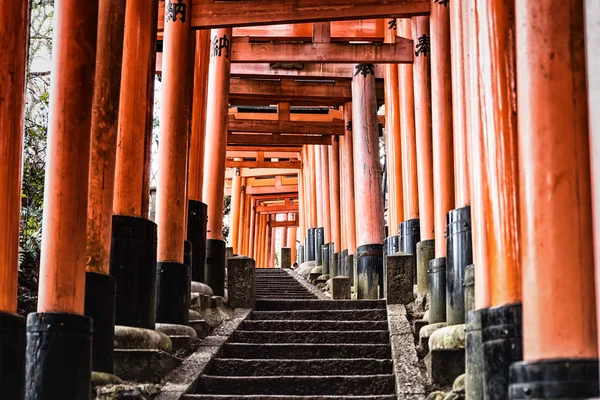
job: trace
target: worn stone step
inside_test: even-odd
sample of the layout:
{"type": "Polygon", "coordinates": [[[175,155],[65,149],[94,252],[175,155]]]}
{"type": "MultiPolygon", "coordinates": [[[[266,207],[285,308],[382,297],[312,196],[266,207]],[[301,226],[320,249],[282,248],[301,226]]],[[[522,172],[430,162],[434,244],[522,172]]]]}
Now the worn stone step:
{"type": "Polygon", "coordinates": [[[332,396],[324,395],[326,396],[317,395],[299,396],[291,395],[293,396],[279,395],[234,395],[194,394],[192,395],[185,395],[180,399],[185,400],[201,399],[224,400],[242,400],[246,399],[255,400],[396,400],[396,395],[354,396],[346,396],[338,395],[332,396]]]}
{"type": "Polygon", "coordinates": [[[391,357],[390,345],[386,344],[274,344],[238,343],[229,343],[224,345],[222,356],[224,358],[236,358],[249,359],[266,358],[275,359],[305,359],[328,358],[367,358],[386,359],[391,357]]]}
{"type": "Polygon", "coordinates": [[[394,394],[395,389],[394,375],[350,376],[258,376],[240,377],[232,376],[226,377],[206,375],[202,375],[196,392],[204,394],[258,394],[281,395],[384,395],[394,394]]]}
{"type": "Polygon", "coordinates": [[[337,301],[327,300],[308,300],[310,301],[299,300],[279,301],[275,300],[267,301],[262,300],[256,302],[256,311],[275,311],[298,310],[304,310],[308,309],[313,310],[331,310],[354,309],[386,309],[386,302],[382,300],[341,300],[337,301]]]}
{"type": "Polygon", "coordinates": [[[358,344],[362,343],[383,344],[389,343],[389,336],[388,331],[384,330],[350,331],[247,331],[238,331],[233,333],[230,343],[337,343],[358,344]]]}
{"type": "Polygon", "coordinates": [[[324,320],[347,321],[370,320],[384,320],[388,317],[385,309],[377,309],[375,310],[303,310],[281,311],[256,311],[252,313],[252,320],[324,320]]]}
{"type": "Polygon", "coordinates": [[[388,325],[387,321],[341,321],[319,320],[247,320],[242,323],[240,329],[247,330],[270,331],[291,331],[295,330],[314,331],[334,331],[377,330],[388,330],[388,325]]]}
{"type": "Polygon", "coordinates": [[[277,296],[278,295],[271,296],[261,295],[256,297],[257,301],[264,300],[299,300],[297,299],[304,300],[309,300],[316,299],[317,297],[313,295],[301,295],[283,296],[285,295],[277,296]]]}
{"type": "Polygon", "coordinates": [[[273,359],[231,359],[217,358],[212,361],[209,367],[208,374],[222,376],[255,376],[306,375],[366,375],[389,374],[393,373],[393,361],[388,359],[370,359],[366,358],[354,359],[293,359],[289,360],[273,359]]]}

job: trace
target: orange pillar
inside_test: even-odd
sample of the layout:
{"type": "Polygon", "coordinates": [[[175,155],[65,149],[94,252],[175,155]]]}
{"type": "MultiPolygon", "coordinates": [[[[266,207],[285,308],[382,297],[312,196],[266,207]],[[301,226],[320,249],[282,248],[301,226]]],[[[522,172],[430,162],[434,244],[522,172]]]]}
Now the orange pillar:
{"type": "Polygon", "coordinates": [[[346,222],[346,231],[347,248],[349,256],[356,253],[356,225],[354,179],[354,165],[353,142],[353,127],[354,123],[352,119],[353,113],[353,108],[352,103],[345,103],[343,108],[344,114],[344,120],[346,127],[344,138],[344,163],[345,167],[344,182],[345,191],[344,192],[346,209],[343,217],[346,222]]]}
{"type": "Polygon", "coordinates": [[[256,220],[254,211],[253,210],[251,202],[251,196],[247,194],[247,206],[249,218],[249,221],[247,239],[245,245],[245,255],[251,258],[254,258],[253,246],[255,231],[256,220]]]}
{"type": "Polygon", "coordinates": [[[340,219],[340,180],[339,157],[339,137],[336,136],[328,149],[329,153],[330,171],[330,191],[331,239],[334,244],[334,252],[339,253],[342,249],[340,219]]]}
{"type": "Polygon", "coordinates": [[[246,179],[243,177],[242,184],[241,212],[241,221],[238,232],[239,241],[238,248],[238,255],[247,255],[245,248],[247,242],[247,238],[249,223],[249,211],[247,197],[248,197],[245,193],[245,183],[246,179]]]}
{"type": "Polygon", "coordinates": [[[87,223],[87,271],[109,275],[115,171],[121,77],[125,8],[112,1],[101,1],[99,7],[99,21],[95,84],[92,117],[90,166],[87,223]]]}
{"type": "Polygon", "coordinates": [[[40,278],[38,312],[58,312],[84,314],[86,224],[87,220],[87,198],[89,178],[90,135],[95,68],[98,7],[98,1],[87,2],[83,5],[74,0],[66,0],[56,6],[55,39],[53,43],[53,76],[50,94],[51,111],[49,116],[48,151],[45,182],[42,251],[40,266],[40,278]]]}
{"type": "MultiPolygon", "coordinates": [[[[287,243],[287,227],[281,227],[280,231],[281,233],[281,247],[286,247],[287,243]]],[[[288,214],[283,214],[281,220],[282,221],[287,221],[288,219],[288,214]]]]}
{"type": "Polygon", "coordinates": [[[339,157],[338,161],[339,169],[339,187],[340,193],[339,197],[340,201],[340,240],[341,244],[340,246],[341,252],[345,250],[344,257],[347,252],[346,223],[347,207],[346,205],[345,184],[347,172],[346,171],[346,163],[344,157],[345,148],[344,150],[346,139],[344,135],[339,138],[339,157]]]}
{"type": "Polygon", "coordinates": [[[331,242],[331,205],[330,196],[329,153],[328,146],[320,146],[320,170],[322,186],[317,189],[321,194],[322,213],[324,232],[324,244],[327,244],[331,242]]]}
{"type": "Polygon", "coordinates": [[[224,191],[225,167],[228,127],[228,120],[231,44],[232,34],[232,28],[224,28],[211,30],[211,55],[209,67],[209,72],[204,170],[203,201],[208,205],[207,246],[207,258],[213,262],[206,264],[207,284],[211,287],[216,295],[224,295],[225,267],[226,263],[225,254],[225,245],[222,234],[224,191]]]}
{"type": "Polygon", "coordinates": [[[310,194],[309,196],[310,200],[309,204],[310,214],[310,228],[316,228],[320,226],[320,222],[318,216],[318,208],[319,204],[317,198],[317,181],[316,158],[316,146],[310,145],[308,149],[310,163],[309,168],[310,173],[308,178],[309,190],[310,194]]]}
{"type": "Polygon", "coordinates": [[[161,116],[157,197],[156,218],[158,229],[158,242],[157,261],[162,262],[183,263],[183,247],[186,234],[185,226],[187,197],[186,188],[188,142],[191,112],[191,81],[184,79],[189,76],[194,57],[191,23],[191,2],[183,0],[184,7],[181,15],[165,15],[163,70],[163,87],[161,103],[161,116]]]}
{"type": "Polygon", "coordinates": [[[482,124],[480,111],[479,56],[477,44],[477,20],[475,6],[476,0],[468,0],[461,3],[463,18],[463,36],[465,64],[465,82],[467,82],[465,102],[466,114],[466,126],[468,134],[469,164],[469,170],[471,181],[471,209],[473,256],[475,283],[475,309],[488,308],[491,304],[489,272],[487,225],[488,184],[485,172],[484,148],[483,138],[481,134],[482,124]]]}
{"type": "Polygon", "coordinates": [[[307,211],[306,206],[306,197],[304,187],[304,174],[306,162],[304,146],[301,153],[302,155],[302,167],[298,171],[298,188],[299,210],[299,222],[300,238],[300,242],[303,246],[306,235],[305,229],[307,229],[306,218],[307,211]]]}
{"type": "Polygon", "coordinates": [[[314,156],[313,158],[315,182],[314,180],[315,191],[316,209],[315,208],[317,219],[317,227],[325,228],[324,205],[324,195],[323,191],[324,185],[324,175],[322,165],[322,146],[318,145],[319,146],[313,146],[314,150],[314,156]]]}
{"type": "Polygon", "coordinates": [[[115,186],[115,193],[113,205],[113,213],[119,215],[147,218],[149,205],[150,160],[152,137],[156,46],[157,4],[155,0],[127,0],[122,75],[122,80],[119,108],[119,125],[118,129],[115,186]]]}
{"type": "Polygon", "coordinates": [[[189,156],[188,196],[190,200],[197,201],[202,201],[204,159],[205,145],[206,116],[207,108],[208,73],[210,56],[210,30],[196,30],[195,43],[194,80],[192,115],[189,156]]]}
{"type": "MultiPolygon", "coordinates": [[[[595,317],[595,310],[589,152],[583,14],[582,0],[561,1],[541,0],[534,3],[516,3],[517,68],[519,177],[523,272],[523,352],[526,363],[517,367],[515,372],[526,370],[538,361],[561,358],[557,363],[564,366],[595,365],[589,358],[595,359],[596,369],[598,356],[595,317]]],[[[598,395],[589,393],[590,386],[578,388],[588,391],[580,397],[592,397],[598,395]]],[[[597,369],[593,377],[597,388],[597,369]]],[[[576,379],[565,374],[564,380],[576,379]]]]}
{"type": "Polygon", "coordinates": [[[384,210],[382,194],[382,168],[379,157],[379,126],[377,118],[377,106],[375,92],[375,79],[374,66],[370,64],[358,64],[352,82],[352,97],[354,168],[354,187],[362,194],[355,198],[355,202],[357,216],[356,221],[358,289],[357,294],[359,299],[373,299],[381,296],[383,289],[383,268],[384,210]]]}
{"type": "MultiPolygon", "coordinates": [[[[87,213],[92,109],[94,87],[98,14],[98,1],[62,0],[55,5],[54,36],[52,48],[52,77],[50,90],[44,201],[42,242],[39,276],[38,314],[29,314],[27,321],[29,334],[27,340],[26,399],[72,399],[89,397],[91,388],[90,380],[85,378],[91,376],[91,349],[92,319],[84,315],[87,213]],[[70,344],[69,362],[65,363],[62,353],[65,342],[70,344]],[[55,372],[60,368],[60,376],[55,372]],[[43,394],[38,391],[43,387],[43,394]]],[[[17,18],[13,23],[24,23],[27,11],[19,9],[18,4],[28,7],[28,2],[3,2],[0,19],[3,23],[2,32],[8,34],[12,23],[5,21],[5,15],[17,18]]],[[[10,68],[1,74],[13,72],[21,78],[23,71],[15,70],[3,60],[1,66],[10,68]]],[[[23,31],[19,37],[2,36],[2,42],[8,39],[20,42],[28,36],[23,31]]],[[[15,120],[21,113],[17,102],[13,111],[15,120]]],[[[15,48],[17,61],[24,50],[15,48]]],[[[2,92],[3,102],[13,93],[2,92]]],[[[14,56],[3,53],[2,59],[14,56]]],[[[1,137],[7,136],[8,132],[3,131],[1,137]]],[[[10,156],[2,161],[9,162],[10,156]]],[[[1,85],[6,88],[4,79],[1,85]]]]}
{"type": "Polygon", "coordinates": [[[467,11],[464,2],[453,2],[448,4],[450,15],[450,28],[452,96],[453,150],[454,158],[455,208],[470,206],[471,202],[469,159],[467,119],[466,110],[468,106],[466,72],[467,61],[465,57],[465,49],[467,41],[464,35],[467,11]]]}
{"type": "Polygon", "coordinates": [[[270,269],[275,267],[275,263],[276,241],[276,228],[271,228],[269,229],[270,237],[270,242],[269,261],[269,265],[270,269]]]}
{"type": "Polygon", "coordinates": [[[205,179],[206,183],[203,188],[203,199],[208,206],[209,211],[208,226],[208,238],[214,240],[222,240],[222,229],[224,190],[225,164],[227,140],[228,104],[230,68],[231,44],[232,32],[231,28],[211,30],[212,46],[209,73],[205,151],[204,176],[211,179],[205,179]]]}
{"type": "MultiPolygon", "coordinates": [[[[399,86],[400,118],[402,173],[402,177],[404,208],[404,216],[405,220],[414,219],[419,219],[419,200],[417,170],[417,155],[415,127],[414,93],[413,72],[413,64],[398,64],[399,86]]],[[[405,38],[412,38],[411,19],[398,19],[397,23],[398,35],[405,38]]]]}
{"type": "Polygon", "coordinates": [[[0,200],[0,213],[3,217],[0,223],[0,313],[16,314],[17,310],[19,235],[19,227],[21,203],[21,189],[23,121],[25,94],[25,78],[27,58],[29,23],[29,3],[25,1],[16,2],[8,1],[2,4],[3,11],[0,15],[0,53],[6,55],[0,58],[0,93],[4,94],[0,98],[0,158],[3,163],[0,173],[0,186],[5,191],[0,200]]]}
{"type": "Polygon", "coordinates": [[[514,3],[497,0],[477,3],[480,77],[480,113],[482,120],[482,132],[484,139],[484,158],[489,192],[487,209],[488,233],[487,237],[489,253],[487,266],[490,274],[491,289],[491,306],[500,306],[521,301],[521,258],[519,248],[518,174],[517,131],[517,111],[515,58],[514,3]]]}
{"type": "Polygon", "coordinates": [[[297,260],[296,259],[297,255],[296,240],[297,232],[297,227],[289,227],[288,229],[287,236],[287,240],[286,247],[290,248],[291,250],[291,259],[292,263],[297,260]]]}
{"type": "Polygon", "coordinates": [[[232,179],[231,202],[231,221],[230,230],[231,242],[234,253],[239,254],[239,232],[241,212],[242,183],[241,171],[240,168],[234,168],[234,175],[232,179]]]}
{"type": "MultiPolygon", "coordinates": [[[[400,129],[399,78],[398,72],[399,68],[394,64],[386,64],[384,72],[386,121],[386,134],[388,161],[388,189],[389,203],[391,206],[391,226],[389,226],[389,236],[395,236],[398,232],[398,226],[404,219],[403,178],[402,173],[400,129]]],[[[395,20],[389,20],[385,27],[385,43],[395,43],[397,34],[397,26],[395,20]]],[[[388,214],[390,211],[390,206],[388,206],[388,214]]]]}
{"type": "Polygon", "coordinates": [[[433,157],[433,185],[434,205],[435,257],[446,257],[446,215],[454,206],[454,171],[452,117],[452,83],[451,64],[447,61],[451,59],[450,42],[450,11],[448,7],[432,2],[430,18],[431,48],[436,50],[431,52],[431,105],[432,127],[433,157]]]}
{"type": "Polygon", "coordinates": [[[431,108],[430,53],[429,17],[421,16],[412,18],[412,36],[415,48],[415,58],[413,64],[415,118],[415,132],[416,136],[418,191],[421,241],[434,239],[433,190],[433,155],[431,129],[431,108]]]}

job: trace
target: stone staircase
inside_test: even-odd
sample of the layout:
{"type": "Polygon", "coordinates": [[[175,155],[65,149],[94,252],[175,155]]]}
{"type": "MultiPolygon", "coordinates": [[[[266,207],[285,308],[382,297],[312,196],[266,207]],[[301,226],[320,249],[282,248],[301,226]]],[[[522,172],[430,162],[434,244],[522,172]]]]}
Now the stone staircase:
{"type": "Polygon", "coordinates": [[[278,299],[282,300],[289,299],[316,299],[317,297],[301,284],[292,276],[282,269],[256,269],[256,296],[257,300],[268,299],[278,299]]]}
{"type": "Polygon", "coordinates": [[[224,346],[220,357],[213,360],[199,380],[196,394],[183,396],[183,399],[212,399],[216,400],[251,399],[278,400],[306,399],[391,400],[396,398],[385,301],[336,301],[303,299],[308,296],[283,275],[275,272],[265,273],[260,271],[257,275],[257,289],[261,287],[261,294],[251,318],[245,321],[224,346]],[[278,288],[279,283],[285,289],[269,294],[266,288],[278,288]],[[301,300],[290,299],[293,293],[301,294],[301,300]]]}

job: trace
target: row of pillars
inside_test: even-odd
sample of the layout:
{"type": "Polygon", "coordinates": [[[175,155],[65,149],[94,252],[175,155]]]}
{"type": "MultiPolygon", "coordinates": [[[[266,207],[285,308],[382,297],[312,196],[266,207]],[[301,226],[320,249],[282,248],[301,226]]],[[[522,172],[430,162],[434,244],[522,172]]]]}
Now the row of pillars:
{"type": "Polygon", "coordinates": [[[152,136],[158,5],[157,0],[65,0],[55,3],[54,38],[52,50],[52,71],[38,309],[24,320],[17,315],[17,278],[24,101],[30,6],[29,1],[1,0],[0,13],[0,158],[5,162],[0,169],[0,185],[5,189],[0,205],[0,369],[1,399],[81,399],[90,397],[90,370],[112,372],[114,324],[154,329],[156,322],[187,325],[191,279],[209,284],[216,295],[224,295],[225,249],[222,232],[229,82],[231,30],[195,31],[191,29],[191,1],[185,0],[165,14],[159,149],[156,223],[148,219],[149,203],[150,149],[152,136]]]}
{"type": "MultiPolygon", "coordinates": [[[[271,227],[270,222],[275,221],[292,221],[296,214],[263,214],[256,211],[256,199],[251,195],[245,193],[246,183],[246,178],[242,176],[241,170],[237,167],[232,178],[231,204],[230,242],[234,255],[243,255],[255,259],[258,268],[275,268],[276,241],[277,233],[279,229],[280,248],[289,248],[291,253],[291,260],[296,260],[296,251],[297,227],[293,226],[287,227],[271,227]]],[[[281,265],[280,257],[280,267],[290,267],[290,265],[281,265]]]]}

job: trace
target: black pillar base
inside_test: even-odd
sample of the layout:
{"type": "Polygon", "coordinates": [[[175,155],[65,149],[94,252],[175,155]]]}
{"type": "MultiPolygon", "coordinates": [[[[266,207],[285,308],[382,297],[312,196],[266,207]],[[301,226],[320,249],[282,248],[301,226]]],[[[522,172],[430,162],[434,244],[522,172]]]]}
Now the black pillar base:
{"type": "Polygon", "coordinates": [[[429,323],[432,324],[446,321],[446,257],[436,258],[430,261],[428,267],[428,286],[430,294],[429,323]]]}
{"type": "Polygon", "coordinates": [[[85,307],[84,314],[92,319],[94,324],[92,348],[92,369],[98,372],[113,373],[114,349],[114,334],[116,302],[116,281],[113,277],[103,274],[91,272],[86,272],[85,307]]]}
{"type": "Polygon", "coordinates": [[[330,262],[330,276],[331,278],[335,277],[339,275],[339,261],[340,253],[333,253],[333,254],[329,256],[331,257],[330,262]]]}
{"type": "Polygon", "coordinates": [[[306,261],[316,261],[315,246],[316,228],[311,228],[307,230],[306,247],[306,261]]]}
{"type": "Polygon", "coordinates": [[[396,254],[396,253],[400,251],[399,247],[400,241],[400,237],[398,236],[393,236],[389,238],[391,239],[388,243],[388,255],[396,254]]]}
{"type": "Polygon", "coordinates": [[[470,205],[459,209],[451,210],[447,215],[447,314],[447,321],[449,325],[461,324],[465,323],[464,292],[464,271],[467,266],[473,263],[472,248],[471,217],[470,205]]]}
{"type": "Polygon", "coordinates": [[[325,274],[330,274],[330,257],[329,244],[326,244],[321,247],[322,272],[325,276],[325,274]]]}
{"type": "Polygon", "coordinates": [[[207,217],[208,206],[204,203],[197,201],[189,200],[188,205],[188,219],[187,240],[191,242],[192,248],[193,259],[190,265],[192,277],[192,281],[205,282],[206,251],[207,231],[207,225],[208,215],[207,217]]]}
{"type": "Polygon", "coordinates": [[[116,279],[117,284],[115,324],[150,329],[155,329],[156,305],[156,265],[157,243],[157,225],[153,222],[144,218],[113,215],[110,266],[110,275],[116,279]]]}
{"type": "Polygon", "coordinates": [[[464,273],[464,290],[465,312],[467,316],[470,311],[475,309],[474,275],[474,265],[472,264],[466,267],[464,273]]]}
{"type": "Polygon", "coordinates": [[[556,359],[552,360],[543,360],[531,362],[516,362],[510,368],[510,381],[509,396],[510,400],[551,399],[582,399],[597,398],[599,391],[599,366],[598,359],[556,359]]]}
{"type": "Polygon", "coordinates": [[[24,395],[25,385],[25,350],[26,344],[25,319],[18,315],[8,313],[0,312],[0,400],[22,400],[24,395]]]}
{"type": "Polygon", "coordinates": [[[522,360],[522,307],[520,303],[490,308],[481,310],[482,341],[483,355],[483,379],[484,399],[489,400],[503,400],[508,399],[509,373],[509,368],[511,364],[522,360]]]}
{"type": "Polygon", "coordinates": [[[186,264],[167,262],[159,262],[157,265],[157,322],[182,325],[188,325],[189,321],[189,313],[191,297],[191,284],[190,267],[186,264]]]}
{"type": "Polygon", "coordinates": [[[225,282],[225,277],[226,255],[225,248],[226,246],[225,241],[216,239],[207,239],[207,252],[205,276],[205,283],[211,287],[215,296],[224,296],[225,282]]]}
{"type": "Polygon", "coordinates": [[[484,399],[483,388],[483,364],[484,362],[482,344],[482,333],[481,316],[482,310],[475,310],[467,312],[466,325],[466,375],[465,379],[466,383],[466,395],[467,399],[484,399]]]}
{"type": "Polygon", "coordinates": [[[299,245],[297,251],[297,260],[292,260],[292,265],[294,261],[298,262],[298,264],[300,264],[304,263],[304,247],[303,245],[299,245]]]}
{"type": "Polygon", "coordinates": [[[386,292],[385,288],[387,287],[387,257],[389,254],[389,249],[390,245],[389,244],[390,240],[389,236],[384,239],[383,248],[383,261],[382,265],[384,266],[382,268],[384,279],[383,289],[384,288],[383,296],[386,297],[386,292]]]}
{"type": "Polygon", "coordinates": [[[416,246],[418,242],[420,242],[420,219],[410,219],[400,223],[399,228],[399,251],[413,255],[414,259],[413,282],[416,286],[417,282],[417,271],[416,246]]]}
{"type": "Polygon", "coordinates": [[[318,266],[322,266],[323,259],[322,258],[322,252],[321,250],[324,244],[324,228],[320,227],[315,229],[314,243],[315,249],[315,257],[316,265],[318,266]]]}
{"type": "Polygon", "coordinates": [[[76,400],[89,399],[91,387],[92,355],[92,319],[82,315],[62,313],[30,313],[27,319],[26,381],[25,400],[76,400]]]}
{"type": "Polygon", "coordinates": [[[367,244],[369,245],[358,246],[356,255],[357,261],[358,286],[357,295],[357,299],[379,299],[383,294],[383,244],[367,244]]]}

